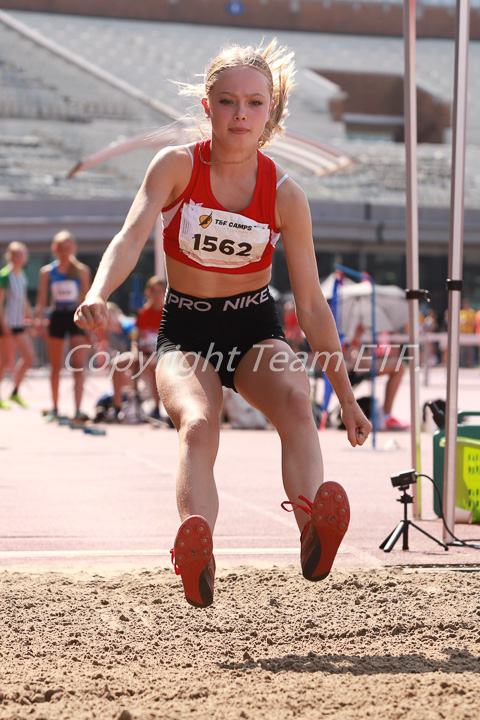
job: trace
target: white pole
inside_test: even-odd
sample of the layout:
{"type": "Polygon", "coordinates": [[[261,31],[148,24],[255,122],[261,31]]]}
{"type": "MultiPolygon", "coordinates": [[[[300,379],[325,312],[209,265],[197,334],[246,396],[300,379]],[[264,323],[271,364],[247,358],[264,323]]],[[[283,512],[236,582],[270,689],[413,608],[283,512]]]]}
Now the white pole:
{"type": "MultiPolygon", "coordinates": [[[[417,473],[421,473],[420,420],[419,377],[420,362],[419,343],[419,301],[417,292],[419,287],[418,201],[417,164],[417,113],[416,90],[416,52],[415,48],[416,34],[416,0],[404,0],[404,64],[405,68],[404,85],[405,148],[406,156],[406,248],[407,282],[411,295],[406,294],[409,301],[409,354],[411,425],[411,463],[417,473]]],[[[421,515],[421,492],[420,477],[412,489],[413,503],[413,516],[418,519],[421,515]]]]}
{"type": "MultiPolygon", "coordinates": [[[[446,523],[452,532],[455,522],[456,468],[457,444],[458,389],[459,347],[459,317],[461,301],[463,258],[464,192],[465,170],[466,120],[470,5],[469,0],[457,0],[456,13],[455,48],[455,83],[453,116],[451,202],[449,252],[449,277],[447,281],[448,297],[448,341],[446,421],[445,430],[446,442],[445,449],[443,510],[446,523]]],[[[454,542],[451,535],[444,527],[443,534],[444,543],[454,542]]]]}

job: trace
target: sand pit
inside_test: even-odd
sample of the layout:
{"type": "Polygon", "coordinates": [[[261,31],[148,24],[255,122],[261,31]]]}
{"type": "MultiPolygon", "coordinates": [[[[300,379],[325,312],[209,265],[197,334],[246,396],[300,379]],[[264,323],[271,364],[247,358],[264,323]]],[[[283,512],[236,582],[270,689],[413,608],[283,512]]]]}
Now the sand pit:
{"type": "Polygon", "coordinates": [[[479,573],[457,570],[390,568],[371,571],[337,570],[323,583],[311,584],[302,579],[297,567],[219,569],[214,606],[202,611],[185,604],[178,579],[171,570],[140,570],[133,572],[3,572],[0,576],[1,589],[0,692],[0,719],[154,719],[236,720],[241,718],[279,720],[298,717],[355,720],[366,718],[422,720],[479,718],[480,688],[479,573]]]}

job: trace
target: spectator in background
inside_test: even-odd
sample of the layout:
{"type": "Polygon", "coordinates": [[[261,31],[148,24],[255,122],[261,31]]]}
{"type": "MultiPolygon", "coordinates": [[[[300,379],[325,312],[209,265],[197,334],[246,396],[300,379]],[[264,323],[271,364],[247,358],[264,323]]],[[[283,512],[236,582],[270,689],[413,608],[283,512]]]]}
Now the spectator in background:
{"type": "Polygon", "coordinates": [[[139,310],[136,325],[138,329],[138,350],[141,356],[142,377],[148,388],[151,396],[155,403],[155,407],[152,413],[152,417],[160,419],[159,397],[155,379],[156,358],[151,356],[156,353],[157,338],[163,311],[166,288],[166,282],[158,276],[152,276],[146,283],[145,291],[146,301],[143,307],[139,310]]]}
{"type": "MultiPolygon", "coordinates": [[[[476,327],[476,314],[474,309],[470,305],[469,301],[465,298],[462,300],[459,319],[460,325],[459,329],[461,334],[471,334],[475,333],[476,327]]],[[[473,345],[464,345],[460,344],[460,366],[470,368],[474,366],[474,349],[473,345]]]]}
{"type": "Polygon", "coordinates": [[[480,361],[480,309],[478,309],[475,314],[475,330],[477,338],[476,352],[477,354],[477,363],[479,363],[480,361]]]}
{"type": "Polygon", "coordinates": [[[137,359],[136,344],[131,342],[136,318],[126,316],[115,302],[107,302],[108,315],[106,329],[98,331],[97,350],[106,354],[108,361],[108,371],[112,381],[112,390],[104,393],[97,403],[96,421],[104,420],[115,423],[123,422],[125,418],[123,407],[128,394],[135,389],[132,376],[137,370],[137,359]]]}
{"type": "Polygon", "coordinates": [[[440,339],[439,344],[439,348],[441,359],[442,365],[446,366],[447,364],[448,341],[447,337],[448,329],[448,309],[445,310],[440,320],[440,331],[444,337],[440,339]]]}
{"type": "MultiPolygon", "coordinates": [[[[378,430],[404,430],[410,427],[409,423],[401,421],[392,414],[394,401],[400,387],[405,370],[405,364],[400,358],[400,348],[384,342],[378,345],[375,355],[375,362],[376,376],[389,375],[385,387],[384,400],[378,430]]],[[[349,344],[344,346],[344,355],[350,381],[353,386],[371,377],[372,363],[371,345],[368,352],[362,352],[362,335],[366,330],[360,322],[356,329],[354,336],[349,344]]]]}
{"type": "Polygon", "coordinates": [[[75,412],[74,421],[83,422],[89,418],[81,412],[86,348],[78,347],[85,344],[86,332],[78,327],[73,320],[76,307],[84,298],[90,286],[90,269],[75,257],[76,241],[73,235],[67,230],[62,230],[54,236],[52,243],[52,252],[57,257],[54,261],[40,269],[37,299],[37,322],[46,338],[48,349],[53,409],[45,415],[47,421],[54,421],[58,416],[58,404],[60,375],[64,360],[64,351],[65,341],[68,336],[70,350],[77,349],[71,355],[70,364],[73,369],[75,412]],[[46,311],[50,306],[51,310],[47,334],[43,325],[46,311]]]}
{"type": "MultiPolygon", "coordinates": [[[[33,312],[27,297],[27,278],[23,268],[26,264],[28,259],[28,251],[26,246],[19,242],[11,242],[8,247],[5,256],[7,264],[0,272],[0,382],[8,367],[14,365],[15,351],[18,352],[19,358],[13,369],[13,388],[9,399],[24,408],[29,407],[19,394],[20,385],[27,371],[34,362],[34,352],[31,339],[25,327],[25,318],[33,319],[33,312]]],[[[0,409],[10,409],[9,403],[0,399],[0,409]]]]}

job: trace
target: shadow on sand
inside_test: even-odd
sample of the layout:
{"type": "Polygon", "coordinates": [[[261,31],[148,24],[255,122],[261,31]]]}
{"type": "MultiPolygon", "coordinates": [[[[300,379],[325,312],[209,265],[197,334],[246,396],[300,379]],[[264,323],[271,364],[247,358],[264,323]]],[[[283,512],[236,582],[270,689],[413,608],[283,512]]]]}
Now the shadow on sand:
{"type": "Polygon", "coordinates": [[[480,673],[480,658],[465,650],[459,650],[447,647],[444,651],[446,658],[441,660],[432,659],[416,653],[397,655],[386,654],[382,655],[355,655],[339,654],[321,655],[311,652],[306,656],[289,654],[279,658],[259,658],[255,660],[248,655],[243,663],[220,663],[219,668],[240,670],[257,667],[272,673],[284,672],[311,673],[321,672],[331,674],[341,674],[348,673],[356,676],[384,674],[418,674],[438,672],[455,673],[471,672],[480,673]]]}

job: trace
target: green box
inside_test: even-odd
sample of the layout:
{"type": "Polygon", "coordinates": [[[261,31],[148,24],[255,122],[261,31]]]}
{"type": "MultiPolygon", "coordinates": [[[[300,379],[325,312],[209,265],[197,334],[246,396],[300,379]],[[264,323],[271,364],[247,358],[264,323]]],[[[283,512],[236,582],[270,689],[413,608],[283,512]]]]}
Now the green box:
{"type": "MultiPolygon", "coordinates": [[[[456,507],[473,510],[473,522],[480,522],[480,425],[462,424],[462,420],[469,416],[480,416],[480,412],[462,412],[458,414],[457,439],[456,488],[456,507]]],[[[439,491],[439,497],[434,492],[434,510],[437,515],[441,515],[443,499],[445,431],[443,429],[436,432],[433,437],[433,478],[439,491]]]]}
{"type": "Polygon", "coordinates": [[[480,522],[480,441],[462,437],[458,438],[457,451],[457,475],[456,498],[456,506],[462,508],[473,511],[473,522],[477,523],[480,522]]]}

